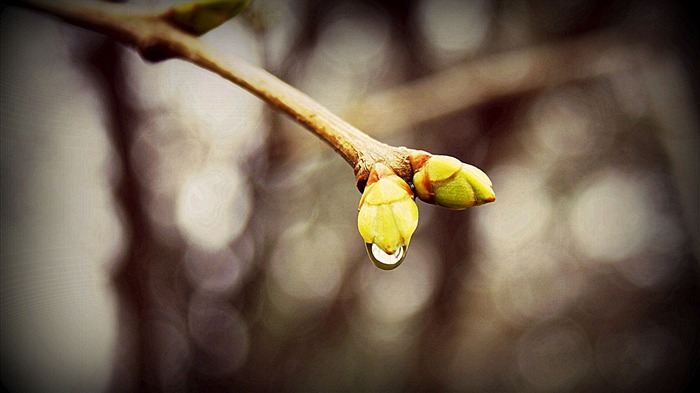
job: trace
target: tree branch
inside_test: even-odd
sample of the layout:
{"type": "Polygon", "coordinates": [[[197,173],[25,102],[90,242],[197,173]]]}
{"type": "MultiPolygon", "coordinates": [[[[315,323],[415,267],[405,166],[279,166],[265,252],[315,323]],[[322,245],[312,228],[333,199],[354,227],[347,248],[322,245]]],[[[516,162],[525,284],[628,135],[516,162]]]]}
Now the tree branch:
{"type": "Polygon", "coordinates": [[[472,107],[497,98],[613,74],[640,67],[643,61],[651,58],[651,48],[623,41],[615,32],[609,31],[577,39],[548,44],[491,55],[446,69],[421,79],[367,96],[347,112],[345,116],[360,127],[372,127],[374,135],[386,135],[398,130],[404,130],[422,123],[472,107]]]}
{"type": "Polygon", "coordinates": [[[18,5],[49,14],[73,25],[102,33],[119,42],[136,49],[148,61],[159,61],[172,58],[185,60],[210,71],[244,88],[272,106],[285,113],[333,147],[354,169],[358,188],[362,191],[371,168],[375,162],[382,162],[389,166],[405,180],[411,181],[412,169],[407,159],[409,149],[387,145],[372,138],[334,114],[308,96],[262,69],[239,59],[234,59],[215,50],[197,37],[180,29],[173,24],[167,13],[148,13],[128,6],[95,2],[88,5],[76,5],[56,4],[43,0],[20,0],[18,5]]]}

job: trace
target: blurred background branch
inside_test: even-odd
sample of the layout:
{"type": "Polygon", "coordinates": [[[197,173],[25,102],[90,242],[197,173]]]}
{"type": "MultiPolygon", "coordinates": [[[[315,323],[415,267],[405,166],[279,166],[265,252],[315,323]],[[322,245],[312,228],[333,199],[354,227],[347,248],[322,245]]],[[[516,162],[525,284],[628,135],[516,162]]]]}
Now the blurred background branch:
{"type": "Polygon", "coordinates": [[[620,39],[620,31],[605,31],[574,39],[564,39],[556,43],[550,43],[489,55],[441,70],[426,77],[363,97],[348,113],[347,119],[361,128],[371,130],[373,135],[379,136],[411,128],[447,115],[510,96],[611,75],[637,69],[653,56],[652,48],[641,42],[634,43],[620,39]]]}

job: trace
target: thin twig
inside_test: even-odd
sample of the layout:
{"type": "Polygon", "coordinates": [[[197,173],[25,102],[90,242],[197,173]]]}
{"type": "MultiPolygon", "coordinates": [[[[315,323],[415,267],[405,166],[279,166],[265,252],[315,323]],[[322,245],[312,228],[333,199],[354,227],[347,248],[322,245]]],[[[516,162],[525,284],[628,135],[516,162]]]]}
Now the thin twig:
{"type": "Polygon", "coordinates": [[[185,60],[213,72],[253,93],[264,101],[291,117],[333,147],[354,169],[358,187],[362,191],[372,165],[376,162],[382,162],[390,166],[400,176],[407,180],[411,178],[412,170],[407,159],[408,149],[388,145],[374,139],[337,116],[305,94],[258,67],[239,59],[234,59],[213,49],[197,37],[179,29],[160,13],[146,13],[124,5],[93,3],[89,5],[76,5],[56,4],[39,0],[21,0],[19,5],[49,14],[71,24],[104,34],[117,41],[134,48],[147,60],[156,61],[174,58],[185,60]]]}

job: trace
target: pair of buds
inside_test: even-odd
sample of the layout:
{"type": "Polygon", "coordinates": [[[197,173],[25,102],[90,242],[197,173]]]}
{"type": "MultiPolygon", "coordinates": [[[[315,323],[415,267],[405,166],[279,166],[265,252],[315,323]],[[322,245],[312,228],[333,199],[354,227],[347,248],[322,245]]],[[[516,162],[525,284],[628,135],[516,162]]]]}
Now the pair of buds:
{"type": "Polygon", "coordinates": [[[370,172],[359,206],[358,223],[359,231],[366,243],[369,257],[376,266],[386,270],[395,268],[404,260],[411,237],[417,227],[418,217],[418,209],[414,200],[416,195],[425,202],[453,209],[460,210],[494,201],[495,197],[491,181],[486,174],[475,166],[463,163],[454,157],[439,155],[434,156],[426,152],[416,151],[408,156],[413,168],[413,183],[415,195],[411,187],[388,166],[377,162],[370,172]]]}

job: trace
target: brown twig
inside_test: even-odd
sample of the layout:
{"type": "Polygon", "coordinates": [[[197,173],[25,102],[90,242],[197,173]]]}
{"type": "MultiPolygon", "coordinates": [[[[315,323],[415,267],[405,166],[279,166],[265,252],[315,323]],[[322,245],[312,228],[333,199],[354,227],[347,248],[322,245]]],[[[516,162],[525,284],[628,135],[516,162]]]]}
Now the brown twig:
{"type": "Polygon", "coordinates": [[[408,181],[412,175],[412,170],[407,158],[409,149],[387,145],[372,138],[334,114],[308,96],[260,68],[241,60],[232,58],[214,50],[197,37],[186,32],[171,23],[170,18],[164,17],[168,13],[147,13],[122,5],[95,3],[88,5],[76,5],[56,4],[39,0],[22,0],[19,5],[49,14],[71,24],[104,34],[117,41],[134,48],[148,61],[158,61],[173,58],[185,60],[213,72],[253,93],[264,101],[291,117],[330,145],[354,168],[358,189],[363,189],[373,163],[382,162],[388,165],[400,176],[408,181]]]}

